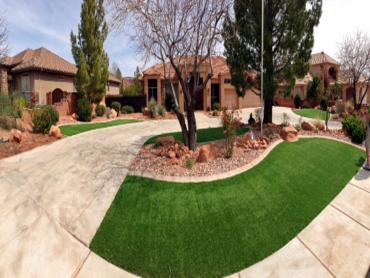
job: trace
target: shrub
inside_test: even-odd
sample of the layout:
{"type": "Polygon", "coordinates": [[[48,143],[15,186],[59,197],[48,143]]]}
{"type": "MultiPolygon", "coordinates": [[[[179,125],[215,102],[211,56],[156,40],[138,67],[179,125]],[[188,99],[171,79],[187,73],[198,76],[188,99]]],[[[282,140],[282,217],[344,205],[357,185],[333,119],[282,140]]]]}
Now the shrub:
{"type": "Polygon", "coordinates": [[[14,117],[4,116],[0,115],[0,128],[1,128],[5,129],[10,130],[14,128],[16,128],[16,119],[14,117]]]}
{"type": "Polygon", "coordinates": [[[23,109],[27,107],[29,104],[28,100],[24,97],[23,96],[15,95],[12,102],[15,110],[16,116],[18,118],[22,118],[23,114],[23,109]]]}
{"type": "Polygon", "coordinates": [[[165,117],[166,115],[166,110],[164,106],[160,105],[157,109],[158,109],[158,113],[161,117],[165,117]]]}
{"type": "Polygon", "coordinates": [[[45,105],[38,108],[33,109],[32,114],[33,130],[36,133],[48,133],[50,129],[51,126],[56,124],[59,120],[59,115],[57,111],[54,107],[49,105],[45,105]]]}
{"type": "Polygon", "coordinates": [[[105,113],[106,107],[103,105],[99,105],[101,104],[97,105],[95,110],[96,114],[98,117],[102,117],[105,113]]]}
{"type": "Polygon", "coordinates": [[[249,125],[253,125],[257,122],[256,121],[253,117],[253,115],[251,112],[249,116],[248,123],[249,125]]]}
{"type": "Polygon", "coordinates": [[[129,105],[124,105],[121,110],[122,114],[131,114],[135,112],[133,107],[129,105]]]}
{"type": "Polygon", "coordinates": [[[222,115],[222,125],[224,130],[224,134],[226,139],[226,148],[225,157],[227,158],[231,158],[233,154],[234,140],[235,142],[236,132],[237,130],[240,125],[240,119],[238,115],[237,111],[224,109],[222,115]]]}
{"type": "Polygon", "coordinates": [[[154,98],[152,98],[149,103],[148,105],[148,109],[149,115],[151,118],[156,118],[158,114],[158,109],[157,104],[154,98]]]}
{"type": "Polygon", "coordinates": [[[366,127],[364,123],[360,119],[355,116],[348,117],[347,115],[342,122],[342,127],[351,138],[354,143],[360,144],[365,140],[366,134],[366,127]]]}
{"type": "Polygon", "coordinates": [[[221,104],[217,102],[213,104],[213,110],[215,110],[219,111],[221,107],[220,105],[221,104]]]}
{"type": "Polygon", "coordinates": [[[111,104],[111,108],[115,110],[117,113],[118,116],[121,110],[121,104],[119,102],[115,101],[114,100],[111,104]]]}
{"type": "Polygon", "coordinates": [[[84,99],[79,99],[77,102],[77,107],[76,112],[78,116],[79,121],[88,122],[90,122],[91,121],[92,107],[89,101],[88,100],[83,98],[84,99]]]}
{"type": "Polygon", "coordinates": [[[294,104],[296,108],[299,108],[301,106],[301,102],[302,102],[301,98],[298,93],[294,98],[294,104]]]}
{"type": "Polygon", "coordinates": [[[185,165],[187,169],[192,170],[194,166],[195,163],[194,159],[190,158],[188,158],[187,160],[186,158],[186,163],[185,165]]]}

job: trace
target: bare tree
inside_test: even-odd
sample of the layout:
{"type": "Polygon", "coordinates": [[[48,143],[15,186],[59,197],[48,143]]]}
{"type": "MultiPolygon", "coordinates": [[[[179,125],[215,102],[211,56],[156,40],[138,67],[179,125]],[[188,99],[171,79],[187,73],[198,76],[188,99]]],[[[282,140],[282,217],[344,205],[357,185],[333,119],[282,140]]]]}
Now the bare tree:
{"type": "Polygon", "coordinates": [[[146,61],[153,58],[161,62],[164,68],[164,79],[170,88],[174,101],[173,109],[176,114],[181,127],[184,143],[191,149],[195,149],[197,134],[196,118],[194,113],[196,101],[195,95],[201,92],[213,75],[211,56],[215,51],[217,44],[221,42],[221,34],[224,18],[230,6],[230,0],[158,0],[154,1],[146,0],[108,0],[112,11],[112,22],[114,27],[120,28],[124,27],[132,30],[132,40],[136,42],[138,52],[143,55],[146,61]],[[180,111],[178,100],[174,85],[174,80],[178,81],[184,95],[184,103],[186,115],[180,111]],[[200,79],[200,67],[205,64],[209,65],[209,71],[204,79],[200,79]]]}
{"type": "Polygon", "coordinates": [[[0,58],[2,58],[7,55],[8,50],[7,39],[7,30],[5,18],[0,14],[0,58]]]}
{"type": "Polygon", "coordinates": [[[339,53],[339,57],[341,62],[341,69],[343,73],[345,78],[349,81],[351,86],[352,92],[353,101],[355,109],[360,109],[363,101],[369,90],[370,76],[370,40],[369,36],[365,32],[357,31],[354,35],[346,37],[343,41],[340,47],[339,53]],[[363,82],[367,83],[365,91],[362,95],[363,96],[359,95],[359,99],[357,99],[356,93],[359,82],[363,82]]]}

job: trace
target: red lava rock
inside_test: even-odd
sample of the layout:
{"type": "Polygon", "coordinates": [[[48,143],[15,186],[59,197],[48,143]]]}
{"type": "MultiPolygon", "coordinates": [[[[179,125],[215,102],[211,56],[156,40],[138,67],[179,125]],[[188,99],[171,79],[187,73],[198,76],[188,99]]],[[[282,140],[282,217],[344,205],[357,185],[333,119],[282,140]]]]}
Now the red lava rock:
{"type": "Polygon", "coordinates": [[[294,142],[298,141],[298,133],[296,129],[292,126],[290,125],[288,126],[283,128],[280,133],[281,138],[286,141],[290,142],[294,142]]]}
{"type": "Polygon", "coordinates": [[[11,129],[12,139],[11,141],[14,142],[19,143],[17,144],[21,143],[22,139],[22,135],[21,131],[14,129],[12,131],[11,129]]]}
{"type": "Polygon", "coordinates": [[[201,146],[197,160],[197,162],[204,163],[214,159],[217,158],[219,151],[217,147],[215,145],[211,144],[209,144],[201,146]]]}
{"type": "Polygon", "coordinates": [[[59,127],[54,125],[52,126],[51,127],[49,131],[49,136],[53,137],[57,139],[61,139],[62,138],[62,134],[59,127]]]}
{"type": "Polygon", "coordinates": [[[302,121],[301,127],[303,130],[308,131],[315,131],[316,129],[314,125],[308,122],[304,121],[303,123],[302,121]]]}

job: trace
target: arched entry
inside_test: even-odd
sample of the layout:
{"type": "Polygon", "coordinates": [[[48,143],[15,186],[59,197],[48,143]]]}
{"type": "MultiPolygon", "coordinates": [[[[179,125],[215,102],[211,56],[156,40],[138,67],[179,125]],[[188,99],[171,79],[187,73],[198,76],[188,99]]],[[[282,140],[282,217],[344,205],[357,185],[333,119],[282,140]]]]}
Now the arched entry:
{"type": "Polygon", "coordinates": [[[51,101],[52,99],[52,104],[54,104],[60,102],[61,102],[61,101],[64,96],[64,92],[60,89],[59,88],[55,89],[52,93],[52,96],[51,101]]]}

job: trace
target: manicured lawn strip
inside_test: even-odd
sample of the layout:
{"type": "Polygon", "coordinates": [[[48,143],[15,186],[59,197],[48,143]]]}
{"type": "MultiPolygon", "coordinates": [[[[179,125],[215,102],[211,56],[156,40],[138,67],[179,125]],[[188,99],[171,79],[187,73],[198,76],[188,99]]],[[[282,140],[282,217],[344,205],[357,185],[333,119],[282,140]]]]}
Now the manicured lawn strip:
{"type": "Polygon", "coordinates": [[[357,172],[364,157],[364,153],[357,149],[342,143],[321,139],[302,139],[296,143],[284,143],[277,146],[267,158],[253,169],[235,177],[220,181],[194,184],[181,184],[162,182],[131,176],[126,178],[90,246],[92,250],[107,260],[124,269],[144,277],[219,277],[239,271],[259,261],[284,246],[316,217],[342,189],[357,172]]]}
{"type": "Polygon", "coordinates": [[[300,116],[314,119],[325,120],[326,118],[326,112],[318,109],[308,108],[303,108],[305,109],[300,109],[294,110],[294,114],[295,113],[300,116]]]}
{"type": "MultiPolygon", "coordinates": [[[[216,127],[218,128],[198,129],[197,140],[198,143],[213,141],[218,140],[225,139],[224,132],[222,127],[216,127]]],[[[175,140],[183,141],[181,132],[177,132],[173,133],[167,133],[156,136],[151,138],[145,142],[145,145],[150,144],[155,144],[158,137],[167,136],[174,136],[175,140]]],[[[241,135],[245,133],[250,129],[247,128],[241,128],[237,130],[237,135],[241,135]]]]}
{"type": "Polygon", "coordinates": [[[63,135],[71,136],[74,135],[92,130],[121,125],[132,123],[141,122],[140,120],[124,119],[120,119],[118,120],[117,120],[106,122],[97,123],[83,124],[70,125],[60,126],[60,129],[63,135]]]}

